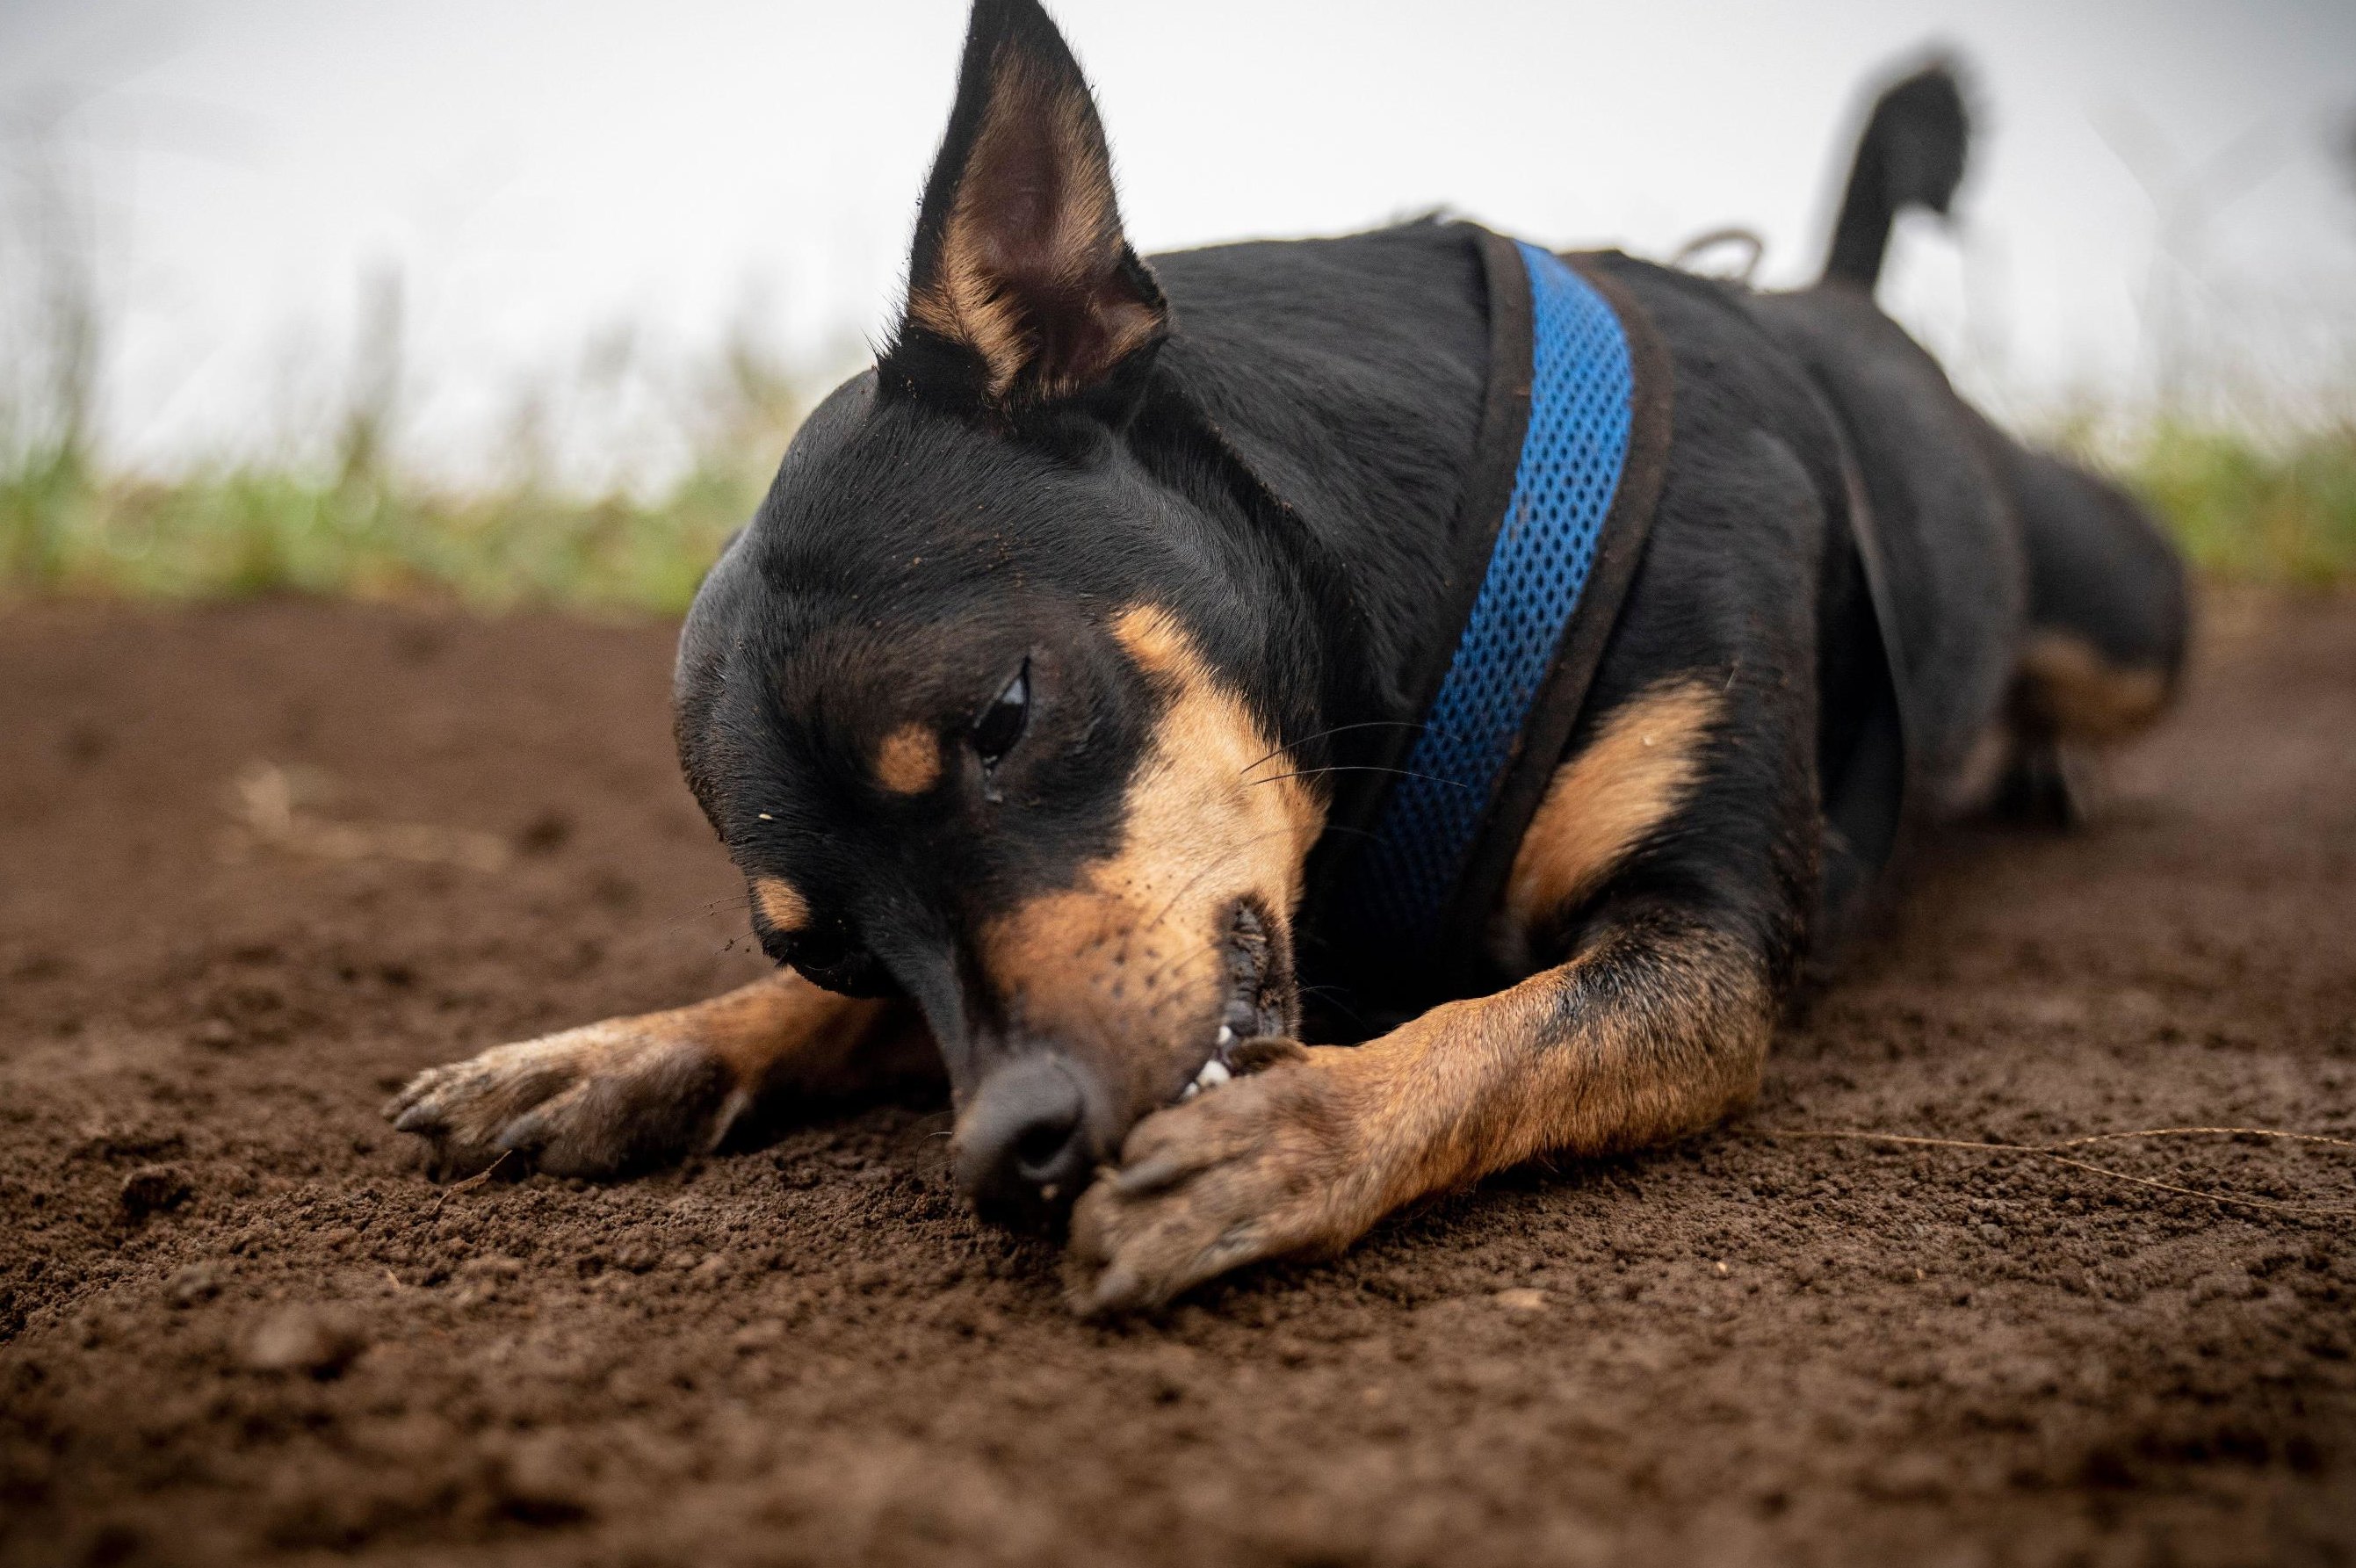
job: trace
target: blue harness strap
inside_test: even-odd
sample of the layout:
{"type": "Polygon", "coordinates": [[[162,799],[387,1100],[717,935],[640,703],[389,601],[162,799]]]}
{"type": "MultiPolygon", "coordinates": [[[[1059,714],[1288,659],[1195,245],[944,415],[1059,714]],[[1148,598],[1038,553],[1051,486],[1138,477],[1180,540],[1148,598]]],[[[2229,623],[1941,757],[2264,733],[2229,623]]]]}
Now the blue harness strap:
{"type": "Polygon", "coordinates": [[[1492,376],[1527,370],[1526,412],[1509,494],[1453,654],[1361,844],[1350,855],[1333,908],[1367,965],[1440,958],[1460,971],[1480,934],[1464,929],[1487,912],[1465,907],[1468,893],[1493,897],[1562,745],[1591,675],[1648,521],[1658,463],[1625,485],[1640,408],[1640,368],[1662,401],[1662,415],[1644,418],[1647,446],[1665,443],[1665,372],[1633,349],[1623,312],[1648,332],[1639,310],[1608,296],[1588,274],[1537,246],[1514,242],[1528,293],[1527,360],[1493,368],[1492,376]],[[1597,604],[1589,601],[1608,529],[1620,544],[1597,604]]]}

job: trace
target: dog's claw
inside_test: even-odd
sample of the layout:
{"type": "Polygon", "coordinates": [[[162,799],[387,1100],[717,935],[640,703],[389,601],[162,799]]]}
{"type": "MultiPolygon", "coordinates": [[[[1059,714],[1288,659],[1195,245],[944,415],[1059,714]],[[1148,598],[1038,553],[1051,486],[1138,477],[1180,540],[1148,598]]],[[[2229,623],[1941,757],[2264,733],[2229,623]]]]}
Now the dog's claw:
{"type": "Polygon", "coordinates": [[[560,1109],[565,1097],[560,1096],[558,1101],[519,1117],[492,1139],[493,1146],[503,1152],[529,1155],[538,1153],[550,1140],[552,1134],[551,1113],[560,1109]]]}
{"type": "Polygon", "coordinates": [[[1111,1173],[1109,1179],[1114,1189],[1127,1196],[1145,1194],[1172,1186],[1185,1176],[1192,1166],[1175,1153],[1164,1153],[1111,1173]]]}
{"type": "Polygon", "coordinates": [[[1143,1281],[1124,1264],[1115,1263],[1105,1270],[1089,1288],[1076,1295],[1074,1305],[1079,1316],[1089,1317],[1111,1316],[1135,1310],[1145,1304],[1143,1281]]]}
{"type": "Polygon", "coordinates": [[[701,1153],[711,1154],[717,1151],[752,1108],[755,1098],[742,1087],[732,1089],[717,1113],[713,1116],[701,1153]]]}
{"type": "Polygon", "coordinates": [[[406,1108],[388,1107],[388,1114],[395,1130],[403,1133],[427,1133],[437,1130],[440,1124],[438,1116],[429,1102],[410,1103],[406,1108]]]}

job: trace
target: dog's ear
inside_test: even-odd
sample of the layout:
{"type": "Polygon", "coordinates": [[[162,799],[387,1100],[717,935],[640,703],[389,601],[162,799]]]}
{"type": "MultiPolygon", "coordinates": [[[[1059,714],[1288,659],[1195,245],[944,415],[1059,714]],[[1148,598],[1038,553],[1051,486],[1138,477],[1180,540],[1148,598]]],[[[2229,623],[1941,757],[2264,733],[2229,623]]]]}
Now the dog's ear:
{"type": "Polygon", "coordinates": [[[1114,193],[1108,145],[1087,86],[1062,37],[1035,0],[976,0],[963,58],[957,101],[922,202],[911,258],[905,315],[881,364],[885,384],[930,396],[1011,409],[1087,397],[1125,382],[1167,332],[1168,312],[1159,286],[1125,239],[1114,193]]]}

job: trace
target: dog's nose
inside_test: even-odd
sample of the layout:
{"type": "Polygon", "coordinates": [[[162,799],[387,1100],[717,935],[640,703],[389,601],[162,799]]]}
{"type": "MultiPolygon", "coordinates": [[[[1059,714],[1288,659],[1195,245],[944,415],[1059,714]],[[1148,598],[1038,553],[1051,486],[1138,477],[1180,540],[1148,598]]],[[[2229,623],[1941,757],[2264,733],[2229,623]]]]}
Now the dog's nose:
{"type": "Polygon", "coordinates": [[[983,1206],[1055,1206],[1075,1198],[1091,1169],[1092,1155],[1084,1088],[1069,1067],[1050,1056],[1030,1056],[1010,1062],[986,1079],[960,1118],[955,1135],[955,1174],[961,1187],[983,1206]]]}

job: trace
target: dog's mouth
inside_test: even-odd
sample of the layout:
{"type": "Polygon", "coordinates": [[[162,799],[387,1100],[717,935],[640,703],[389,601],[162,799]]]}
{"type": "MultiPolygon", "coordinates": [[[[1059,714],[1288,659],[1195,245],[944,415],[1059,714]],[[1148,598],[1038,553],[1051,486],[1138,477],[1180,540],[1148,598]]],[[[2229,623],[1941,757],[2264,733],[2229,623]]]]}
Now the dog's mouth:
{"type": "Polygon", "coordinates": [[[1211,1050],[1194,1075],[1181,1086],[1172,1102],[1181,1102],[1266,1064],[1271,1054],[1266,1047],[1289,1032],[1290,966],[1279,938],[1254,900],[1239,901],[1231,918],[1222,948],[1228,986],[1211,1050]]]}

